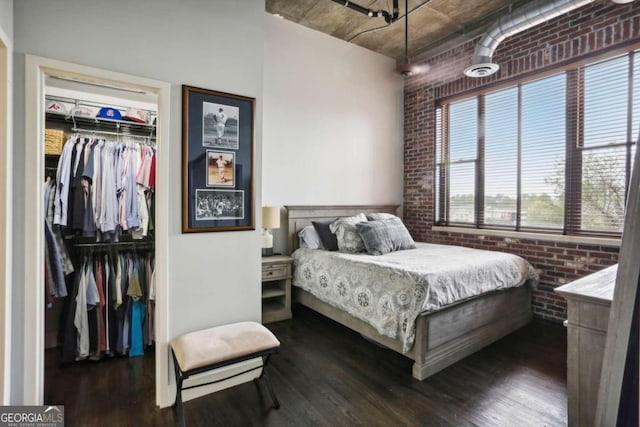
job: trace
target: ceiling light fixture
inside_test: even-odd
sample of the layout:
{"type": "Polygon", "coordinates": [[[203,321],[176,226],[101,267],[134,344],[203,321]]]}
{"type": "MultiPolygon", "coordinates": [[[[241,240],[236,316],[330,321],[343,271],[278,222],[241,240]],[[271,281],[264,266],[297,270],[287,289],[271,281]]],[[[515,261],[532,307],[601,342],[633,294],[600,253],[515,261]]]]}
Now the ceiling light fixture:
{"type": "Polygon", "coordinates": [[[408,77],[418,72],[418,67],[415,65],[409,63],[408,54],[408,21],[409,13],[408,4],[408,0],[405,0],[405,48],[404,63],[397,65],[396,70],[404,77],[408,77]]]}

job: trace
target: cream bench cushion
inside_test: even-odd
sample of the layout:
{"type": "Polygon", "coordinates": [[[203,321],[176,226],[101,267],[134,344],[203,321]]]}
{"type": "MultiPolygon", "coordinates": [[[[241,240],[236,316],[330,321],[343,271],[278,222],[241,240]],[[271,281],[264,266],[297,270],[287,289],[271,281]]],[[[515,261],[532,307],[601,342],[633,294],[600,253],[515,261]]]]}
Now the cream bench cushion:
{"type": "Polygon", "coordinates": [[[183,372],[216,364],[279,347],[280,343],[276,337],[264,326],[256,322],[249,321],[230,324],[185,334],[171,341],[171,346],[180,368],[183,372]]]}

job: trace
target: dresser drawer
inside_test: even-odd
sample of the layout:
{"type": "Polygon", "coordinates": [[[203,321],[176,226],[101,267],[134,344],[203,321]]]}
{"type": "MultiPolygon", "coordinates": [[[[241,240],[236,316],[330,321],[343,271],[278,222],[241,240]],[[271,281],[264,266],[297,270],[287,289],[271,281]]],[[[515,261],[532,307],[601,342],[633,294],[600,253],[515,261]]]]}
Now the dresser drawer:
{"type": "Polygon", "coordinates": [[[262,271],[262,280],[272,280],[288,278],[289,276],[289,270],[288,265],[272,265],[270,266],[263,266],[262,271]]]}

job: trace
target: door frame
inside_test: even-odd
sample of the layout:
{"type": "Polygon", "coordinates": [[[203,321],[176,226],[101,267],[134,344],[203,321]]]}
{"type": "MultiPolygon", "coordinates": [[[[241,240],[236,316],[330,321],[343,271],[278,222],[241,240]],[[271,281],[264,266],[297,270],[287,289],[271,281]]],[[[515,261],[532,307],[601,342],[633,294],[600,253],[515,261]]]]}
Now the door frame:
{"type": "Polygon", "coordinates": [[[5,130],[0,132],[0,283],[5,283],[0,288],[0,319],[3,319],[3,323],[0,327],[0,379],[0,405],[10,405],[11,381],[11,332],[12,318],[11,313],[12,283],[12,211],[11,207],[12,193],[13,160],[12,115],[12,44],[7,35],[0,28],[0,129],[5,130]]]}
{"type": "Polygon", "coordinates": [[[50,74],[71,78],[76,78],[144,90],[157,95],[158,103],[158,121],[156,145],[158,156],[156,167],[155,240],[156,277],[155,368],[156,392],[156,404],[161,407],[170,406],[168,332],[169,317],[168,300],[169,173],[169,153],[171,85],[166,82],[26,54],[25,63],[25,204],[25,244],[24,263],[25,273],[24,376],[22,380],[24,385],[24,404],[42,405],[44,397],[44,286],[44,240],[43,185],[44,179],[45,77],[50,74]]]}

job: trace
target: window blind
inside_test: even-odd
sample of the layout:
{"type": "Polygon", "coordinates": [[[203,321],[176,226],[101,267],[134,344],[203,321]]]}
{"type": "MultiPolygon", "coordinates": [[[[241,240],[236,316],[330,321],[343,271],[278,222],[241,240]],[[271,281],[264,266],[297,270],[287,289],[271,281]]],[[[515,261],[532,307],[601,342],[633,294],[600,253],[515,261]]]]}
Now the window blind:
{"type": "Polygon", "coordinates": [[[633,142],[637,144],[640,133],[640,50],[634,52],[633,57],[634,58],[633,65],[633,86],[632,90],[633,94],[632,125],[631,137],[633,142]]]}
{"type": "Polygon", "coordinates": [[[442,191],[441,185],[443,184],[441,174],[443,172],[442,157],[442,108],[438,107],[436,110],[435,133],[436,153],[435,182],[434,190],[435,188],[435,217],[436,221],[442,221],[441,205],[442,191]]]}
{"type": "Polygon", "coordinates": [[[436,221],[440,224],[469,224],[478,227],[503,227],[519,230],[541,229],[572,234],[620,234],[623,226],[624,204],[640,126],[640,50],[568,70],[551,76],[525,82],[514,86],[442,105],[436,112],[436,221]]]}
{"type": "Polygon", "coordinates": [[[485,135],[484,220],[484,224],[490,225],[516,227],[518,188],[519,136],[518,87],[513,87],[486,95],[485,106],[485,135]]]}
{"type": "Polygon", "coordinates": [[[565,155],[566,131],[565,125],[566,76],[564,73],[521,85],[521,137],[522,141],[521,196],[522,203],[521,214],[521,223],[523,227],[531,227],[553,229],[562,229],[564,222],[565,155]]]}
{"type": "Polygon", "coordinates": [[[475,196],[476,168],[478,137],[478,101],[476,97],[466,100],[455,103],[449,104],[449,133],[448,168],[449,204],[449,221],[455,223],[475,223],[475,196]]]}
{"type": "Polygon", "coordinates": [[[580,217],[582,230],[586,231],[621,232],[624,224],[624,211],[626,196],[626,184],[633,153],[632,118],[634,90],[630,83],[634,73],[634,55],[624,55],[589,65],[584,68],[584,134],[582,148],[582,184],[580,217]]]}
{"type": "Polygon", "coordinates": [[[582,169],[578,171],[581,175],[581,201],[580,212],[572,212],[573,215],[580,215],[580,229],[587,231],[621,232],[624,218],[627,154],[629,142],[628,138],[629,126],[629,107],[632,94],[629,90],[630,66],[630,57],[625,55],[588,65],[584,69],[584,130],[581,151],[582,169]]]}

